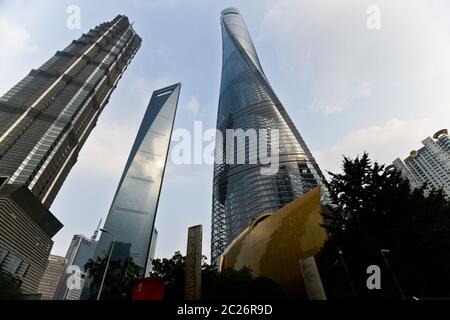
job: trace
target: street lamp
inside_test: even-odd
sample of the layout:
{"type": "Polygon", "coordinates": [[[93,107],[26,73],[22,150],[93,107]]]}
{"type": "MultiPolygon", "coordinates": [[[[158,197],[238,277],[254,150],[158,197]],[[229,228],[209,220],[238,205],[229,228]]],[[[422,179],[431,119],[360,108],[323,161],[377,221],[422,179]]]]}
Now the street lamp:
{"type": "Polygon", "coordinates": [[[101,283],[98,294],[97,299],[98,300],[100,300],[100,298],[104,283],[108,269],[110,261],[113,251],[115,243],[115,238],[114,234],[105,229],[100,229],[100,231],[106,233],[110,234],[113,238],[113,240],[109,254],[107,262],[101,283]]]}
{"type": "Polygon", "coordinates": [[[337,248],[339,256],[345,272],[345,274],[349,283],[354,299],[357,299],[357,294],[351,278],[347,265],[345,261],[343,252],[340,248],[339,245],[337,248]]]}
{"type": "Polygon", "coordinates": [[[403,300],[406,300],[406,298],[400,285],[391,267],[385,254],[386,253],[390,253],[390,250],[389,250],[384,249],[380,250],[382,257],[385,263],[387,268],[390,273],[393,280],[403,300]]]}

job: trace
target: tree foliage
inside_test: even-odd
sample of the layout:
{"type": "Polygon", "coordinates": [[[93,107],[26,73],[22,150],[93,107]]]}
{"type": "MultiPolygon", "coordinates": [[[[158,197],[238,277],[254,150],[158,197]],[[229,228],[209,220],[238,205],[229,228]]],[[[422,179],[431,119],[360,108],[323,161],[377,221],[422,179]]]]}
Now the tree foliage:
{"type": "MultiPolygon", "coordinates": [[[[133,258],[128,258],[122,261],[120,260],[111,260],[110,262],[102,291],[101,299],[106,300],[125,300],[130,299],[135,281],[142,278],[142,268],[134,263],[133,258]]],[[[100,258],[98,256],[96,261],[90,259],[85,266],[85,271],[90,282],[90,287],[92,295],[90,299],[96,299],[106,267],[108,257],[100,258]]]]}
{"type": "Polygon", "coordinates": [[[19,279],[8,273],[3,271],[0,265],[0,300],[15,300],[19,299],[22,293],[20,287],[21,286],[21,282],[19,279]]]}
{"type": "MultiPolygon", "coordinates": [[[[284,297],[283,292],[277,284],[268,278],[259,277],[254,279],[251,274],[251,270],[247,268],[237,271],[230,269],[219,272],[215,266],[207,264],[207,258],[203,256],[202,267],[202,300],[211,301],[240,300],[244,300],[248,299],[255,300],[279,299],[284,297]]],[[[176,252],[171,259],[154,259],[152,263],[153,268],[152,277],[164,279],[166,285],[165,290],[165,300],[174,301],[182,301],[184,297],[185,273],[185,258],[180,252],[176,252]]]]}
{"type": "Polygon", "coordinates": [[[381,254],[382,249],[390,251],[386,255],[394,274],[398,279],[401,288],[408,297],[450,297],[450,203],[442,190],[427,189],[426,185],[417,189],[411,189],[410,183],[396,170],[385,170],[384,166],[370,160],[367,153],[353,160],[344,158],[341,174],[330,173],[331,181],[327,184],[332,204],[329,208],[330,212],[324,215],[325,226],[330,236],[319,256],[319,266],[329,296],[342,298],[351,297],[350,283],[354,284],[358,297],[396,298],[400,297],[398,288],[393,281],[381,254]],[[366,284],[368,276],[366,272],[368,265],[379,265],[382,270],[382,290],[368,290],[366,284]],[[344,260],[349,270],[350,280],[347,276],[338,250],[342,250],[344,260]]]}

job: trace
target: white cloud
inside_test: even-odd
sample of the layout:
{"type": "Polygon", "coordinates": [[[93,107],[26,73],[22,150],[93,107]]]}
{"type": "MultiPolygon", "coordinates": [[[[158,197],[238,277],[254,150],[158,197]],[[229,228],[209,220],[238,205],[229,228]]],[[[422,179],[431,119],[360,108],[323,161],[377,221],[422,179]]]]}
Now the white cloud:
{"type": "Polygon", "coordinates": [[[200,108],[200,106],[199,101],[197,96],[192,96],[186,105],[186,107],[187,111],[193,114],[197,114],[199,112],[200,108]]]}
{"type": "Polygon", "coordinates": [[[30,32],[23,26],[11,20],[0,17],[0,37],[1,41],[0,60],[0,69],[3,75],[8,75],[8,77],[1,77],[0,84],[1,95],[12,87],[11,83],[10,76],[19,73],[25,73],[30,71],[22,67],[21,61],[28,59],[36,52],[37,48],[34,44],[32,44],[30,32]]]}
{"type": "Polygon", "coordinates": [[[277,53],[283,76],[290,82],[298,84],[299,92],[312,93],[310,109],[326,114],[336,113],[361,106],[363,100],[379,94],[376,88],[397,90],[408,85],[424,86],[434,82],[446,75],[446,84],[450,85],[450,58],[450,44],[448,32],[438,21],[439,1],[432,6],[428,2],[400,0],[394,1],[380,0],[375,3],[381,8],[381,30],[369,30],[366,26],[367,15],[366,10],[372,1],[351,0],[341,1],[308,0],[304,1],[282,0],[272,2],[266,9],[265,15],[262,23],[265,41],[271,42],[277,53]]]}
{"type": "MultiPolygon", "coordinates": [[[[441,1],[432,2],[399,0],[395,1],[380,0],[375,2],[362,0],[349,0],[334,2],[319,0],[296,1],[292,0],[273,1],[267,6],[262,24],[263,42],[270,42],[275,49],[280,73],[285,82],[297,85],[296,91],[306,96],[306,104],[298,107],[319,114],[314,120],[320,122],[324,116],[334,117],[320,128],[324,140],[322,149],[313,153],[323,171],[339,171],[343,155],[354,157],[368,151],[372,159],[384,163],[391,163],[396,157],[406,158],[410,151],[421,147],[421,141],[440,129],[450,127],[450,25],[445,17],[449,11],[448,3],[441,1]],[[367,15],[366,10],[370,4],[377,4],[381,10],[381,30],[369,30],[366,26],[367,15]]],[[[316,130],[312,125],[308,130],[316,130]]]]}
{"type": "Polygon", "coordinates": [[[422,147],[421,141],[443,128],[449,128],[450,122],[450,109],[446,108],[445,111],[439,114],[441,121],[433,120],[439,116],[431,115],[428,118],[407,120],[392,119],[380,126],[373,126],[358,130],[352,131],[324,150],[320,152],[315,152],[316,158],[323,171],[339,172],[343,155],[352,158],[362,154],[365,151],[369,153],[371,159],[387,165],[397,158],[406,158],[411,150],[418,149],[422,147]]]}
{"type": "Polygon", "coordinates": [[[138,129],[133,126],[122,123],[107,122],[100,120],[98,125],[90,136],[80,153],[78,162],[75,167],[78,173],[85,174],[89,176],[95,176],[114,177],[120,175],[124,167],[136,135],[138,129]]]}
{"type": "Polygon", "coordinates": [[[0,1],[0,37],[1,41],[0,60],[0,69],[3,75],[7,73],[8,77],[0,77],[0,96],[21,80],[33,69],[37,68],[53,55],[55,51],[63,49],[61,43],[67,45],[72,39],[71,35],[65,39],[62,35],[67,36],[67,31],[65,23],[66,11],[61,1],[49,0],[44,3],[38,0],[16,1],[0,1]],[[62,27],[58,27],[60,22],[62,27]]]}
{"type": "Polygon", "coordinates": [[[36,48],[31,44],[31,37],[29,31],[22,26],[14,22],[4,18],[0,18],[0,37],[2,40],[2,49],[5,49],[0,52],[0,58],[5,60],[5,56],[8,58],[16,56],[18,54],[29,54],[34,52],[36,48]]]}
{"type": "Polygon", "coordinates": [[[355,85],[355,87],[350,88],[337,81],[331,81],[324,81],[317,85],[314,90],[314,99],[309,108],[311,110],[320,112],[326,115],[342,111],[349,106],[359,98],[367,97],[371,95],[371,84],[367,82],[359,85],[355,85]],[[327,92],[327,95],[322,93],[327,92]]]}
{"type": "Polygon", "coordinates": [[[147,106],[154,90],[155,91],[176,83],[172,79],[172,77],[166,74],[164,74],[151,79],[141,76],[134,76],[133,74],[133,79],[128,80],[128,84],[129,88],[134,95],[138,97],[137,102],[147,106]]]}

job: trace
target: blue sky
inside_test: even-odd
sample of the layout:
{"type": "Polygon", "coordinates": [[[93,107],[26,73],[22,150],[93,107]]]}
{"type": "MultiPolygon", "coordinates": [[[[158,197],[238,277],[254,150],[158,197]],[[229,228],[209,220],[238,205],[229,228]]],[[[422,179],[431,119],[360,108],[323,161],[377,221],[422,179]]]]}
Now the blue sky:
{"type": "MultiPolygon", "coordinates": [[[[221,36],[219,19],[220,11],[229,6],[239,7],[249,29],[265,73],[323,170],[338,171],[341,154],[354,156],[366,150],[379,162],[389,162],[398,157],[406,157],[410,150],[420,147],[420,141],[442,128],[450,126],[450,4],[446,1],[420,1],[394,0],[378,1],[350,0],[338,1],[250,0],[246,1],[168,0],[140,1],[10,0],[0,2],[0,40],[2,47],[0,54],[0,94],[4,93],[20,80],[33,68],[37,68],[55,53],[95,25],[121,14],[128,16],[143,39],[143,45],[119,84],[53,205],[51,210],[65,226],[54,238],[53,254],[64,255],[74,234],[91,235],[100,219],[106,217],[118,182],[152,91],[179,81],[183,84],[175,127],[192,130],[194,120],[203,121],[203,128],[215,128],[221,69],[221,36]],[[68,30],[66,9],[72,3],[81,8],[81,30],[68,30]],[[381,30],[370,30],[366,27],[367,7],[375,4],[380,8],[381,30]]],[[[187,227],[198,224],[204,225],[204,251],[209,257],[212,184],[212,165],[189,165],[177,166],[169,162],[162,191],[156,224],[159,232],[156,256],[171,256],[175,250],[185,251],[187,227]]]]}

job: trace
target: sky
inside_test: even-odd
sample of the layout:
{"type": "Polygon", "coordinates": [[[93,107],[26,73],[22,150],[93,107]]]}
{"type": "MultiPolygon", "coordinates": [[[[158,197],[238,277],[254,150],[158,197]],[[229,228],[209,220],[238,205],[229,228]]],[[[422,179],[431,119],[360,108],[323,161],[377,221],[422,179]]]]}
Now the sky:
{"type": "MultiPolygon", "coordinates": [[[[422,140],[440,129],[450,127],[450,4],[445,0],[387,0],[383,1],[347,0],[338,1],[312,0],[253,0],[241,1],[175,0],[138,0],[126,1],[104,0],[0,0],[0,94],[5,93],[33,69],[39,67],[56,52],[95,26],[124,13],[134,22],[134,28],[143,39],[142,47],[120,81],[98,123],[79,155],[78,161],[69,175],[51,208],[52,212],[65,226],[54,238],[53,254],[65,255],[74,234],[91,235],[101,218],[105,219],[126,161],[152,92],[165,86],[181,81],[182,87],[175,127],[193,130],[194,121],[202,121],[204,129],[215,128],[221,73],[221,46],[220,11],[232,5],[239,8],[252,37],[265,73],[278,96],[312,152],[323,171],[339,172],[342,155],[353,157],[367,150],[373,159],[388,164],[398,157],[405,158],[411,150],[420,148],[422,140]],[[67,7],[77,5],[81,11],[81,29],[67,29],[67,7]],[[374,4],[379,11],[379,28],[369,29],[367,23],[374,12],[367,9],[374,4]]],[[[171,257],[176,250],[185,253],[187,228],[202,223],[204,232],[203,251],[209,257],[212,190],[212,165],[176,165],[169,160],[161,193],[156,223],[159,234],[155,257],[171,257]]]]}

